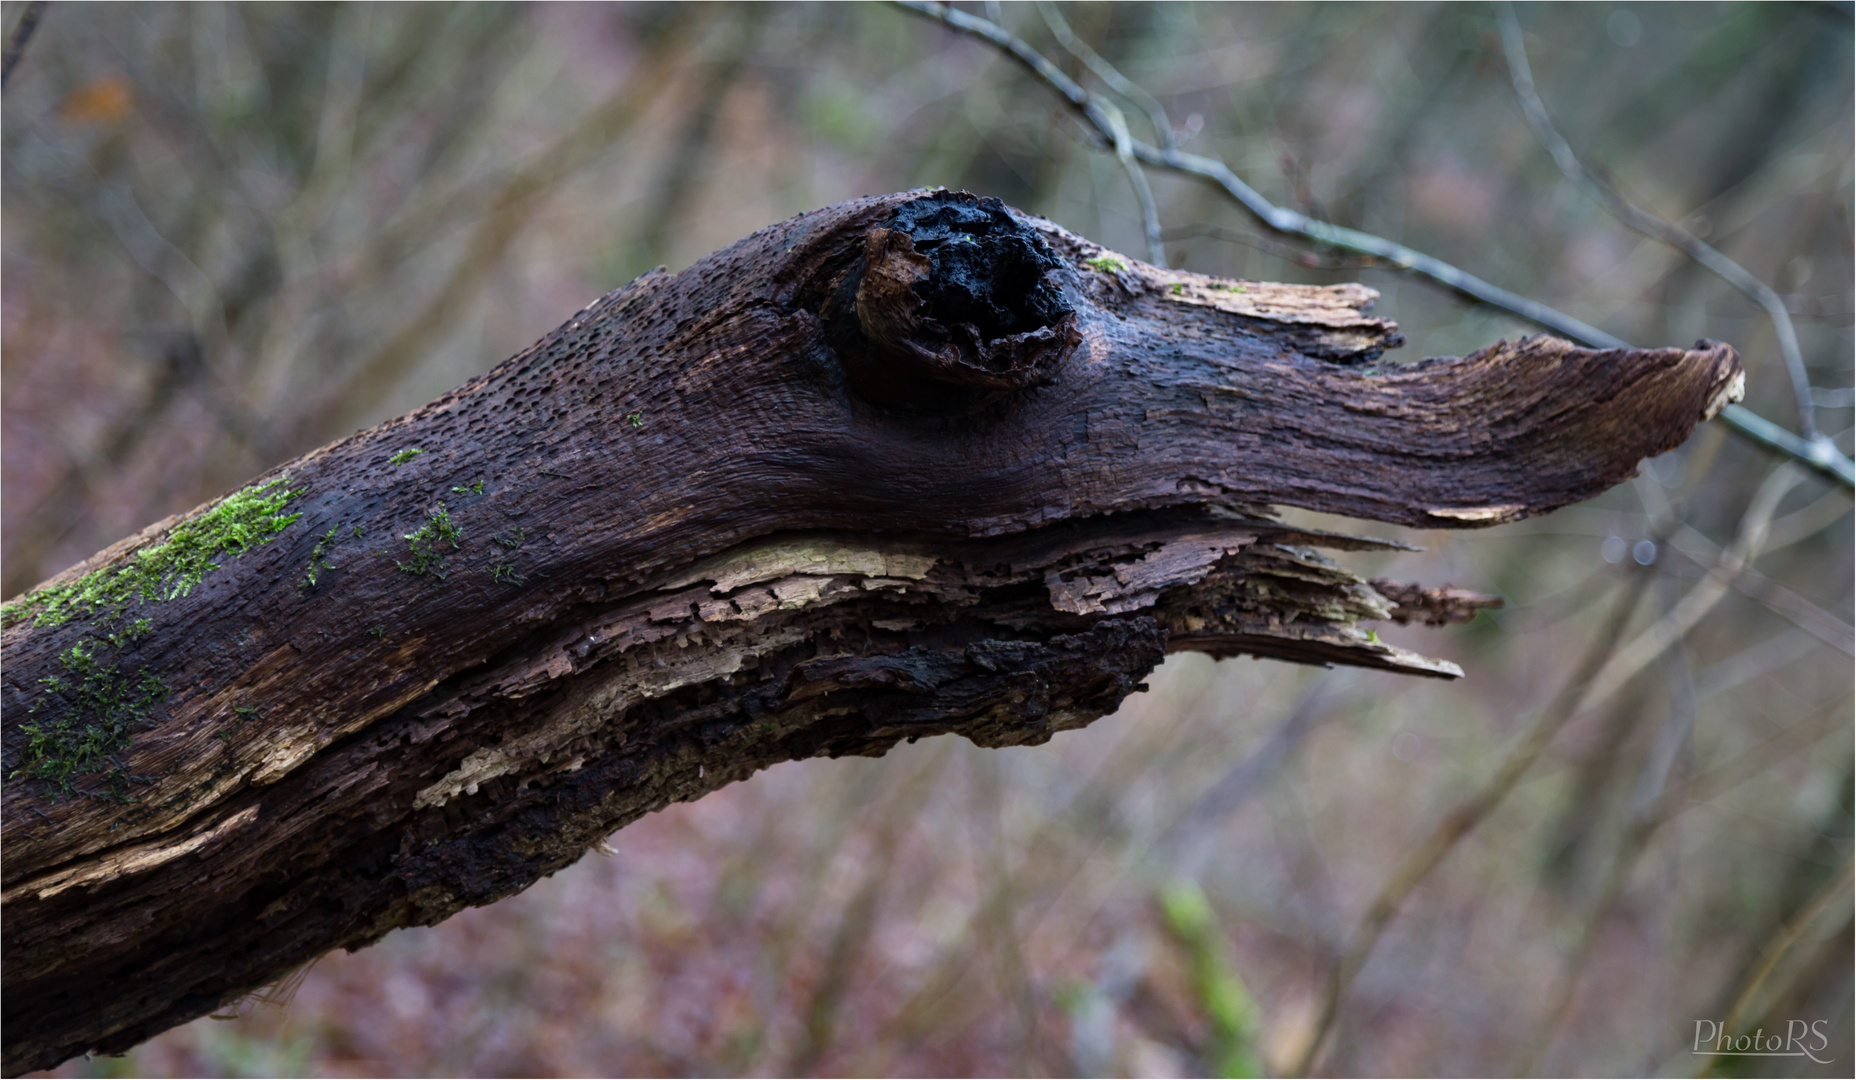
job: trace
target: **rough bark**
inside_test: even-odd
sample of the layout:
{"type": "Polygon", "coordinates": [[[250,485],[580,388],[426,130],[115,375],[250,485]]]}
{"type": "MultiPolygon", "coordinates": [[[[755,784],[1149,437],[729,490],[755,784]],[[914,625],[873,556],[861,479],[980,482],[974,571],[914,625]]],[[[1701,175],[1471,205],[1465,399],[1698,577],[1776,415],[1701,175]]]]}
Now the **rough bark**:
{"type": "Polygon", "coordinates": [[[900,740],[956,731],[987,747],[1037,742],[1111,712],[1168,651],[1191,650],[1455,677],[1457,668],[1383,644],[1361,622],[1462,619],[1487,598],[1360,580],[1317,550],[1385,547],[1380,541],[1287,527],[1268,508],[1282,504],[1417,526],[1468,527],[1514,520],[1597,494],[1738,395],[1741,373],[1729,347],[1595,352],[1543,337],[1402,367],[1379,363],[1397,328],[1368,314],[1371,290],[1239,282],[1149,267],[988,200],[915,192],[842,203],[765,229],[677,274],[652,273],[597,301],[528,350],[431,405],[285,464],[224,501],[152,526],[8,605],[4,635],[4,1069],[17,1074],[91,1050],[115,1052],[245,994],[315,957],[509,895],[570,863],[618,826],[792,758],[882,753],[900,740]]]}

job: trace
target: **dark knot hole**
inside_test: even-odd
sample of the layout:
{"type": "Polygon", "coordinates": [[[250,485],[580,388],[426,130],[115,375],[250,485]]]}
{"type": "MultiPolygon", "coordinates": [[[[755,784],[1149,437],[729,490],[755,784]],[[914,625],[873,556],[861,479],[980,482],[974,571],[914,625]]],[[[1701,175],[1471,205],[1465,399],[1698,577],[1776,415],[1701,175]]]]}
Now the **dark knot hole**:
{"type": "Polygon", "coordinates": [[[1037,234],[1014,217],[999,200],[958,192],[939,192],[905,203],[886,223],[866,233],[861,259],[834,288],[821,313],[853,393],[876,404],[907,413],[944,415],[971,412],[1007,395],[1053,382],[1064,358],[1080,339],[1073,308],[1064,295],[1057,273],[1063,264],[1037,234]]]}

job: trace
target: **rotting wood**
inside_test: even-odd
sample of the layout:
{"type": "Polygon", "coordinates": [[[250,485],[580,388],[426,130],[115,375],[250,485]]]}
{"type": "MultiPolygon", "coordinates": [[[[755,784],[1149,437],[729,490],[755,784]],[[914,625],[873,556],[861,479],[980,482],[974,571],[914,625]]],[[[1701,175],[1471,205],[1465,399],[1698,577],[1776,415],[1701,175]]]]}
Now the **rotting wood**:
{"type": "Polygon", "coordinates": [[[318,956],[509,895],[574,861],[618,826],[790,759],[883,752],[900,741],[955,731],[986,747],[1040,742],[1112,711],[1168,651],[1187,650],[1455,677],[1456,666],[1389,646],[1361,624],[1377,620],[1460,621],[1488,598],[1361,580],[1320,552],[1384,548],[1385,542],[1287,526],[1268,508],[1282,504],[1422,527],[1476,527],[1538,514],[1605,490],[1739,395],[1742,375],[1730,347],[1595,352],[1543,337],[1400,367],[1382,362],[1397,327],[1365,313],[1372,291],[1241,282],[1152,268],[987,199],[916,191],[840,204],[765,229],[675,275],[654,272],[599,300],[525,352],[424,408],[277,467],[230,500],[154,525],[8,605],[4,633],[4,1069],[15,1074],[89,1051],[114,1052],[221,1006],[318,956]]]}

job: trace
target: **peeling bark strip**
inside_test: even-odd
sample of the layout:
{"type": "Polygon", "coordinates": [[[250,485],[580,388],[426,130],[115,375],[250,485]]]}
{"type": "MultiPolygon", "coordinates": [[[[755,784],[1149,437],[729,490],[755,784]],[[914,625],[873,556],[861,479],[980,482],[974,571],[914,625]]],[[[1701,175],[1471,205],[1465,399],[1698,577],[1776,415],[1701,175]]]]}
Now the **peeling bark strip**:
{"type": "Polygon", "coordinates": [[[617,826],[789,759],[883,752],[901,740],[956,731],[987,747],[1039,742],[1112,711],[1170,649],[1455,676],[1457,668],[1382,644],[1363,621],[1461,618],[1487,598],[1361,582],[1318,550],[1364,550],[1384,542],[1288,528],[1267,509],[1278,503],[1416,526],[1472,527],[1538,514],[1603,491],[1738,395],[1742,375],[1730,347],[1596,352],[1541,338],[1399,368],[1375,365],[1397,329],[1365,314],[1372,291],[1231,281],[1148,267],[987,199],[920,191],[840,204],[765,229],[675,275],[652,273],[596,302],[533,347],[429,406],[283,465],[225,501],[150,527],[6,607],[4,638],[4,1067],[10,1074],[129,1045],[214,1009],[320,955],[508,895],[569,864],[617,826]]]}

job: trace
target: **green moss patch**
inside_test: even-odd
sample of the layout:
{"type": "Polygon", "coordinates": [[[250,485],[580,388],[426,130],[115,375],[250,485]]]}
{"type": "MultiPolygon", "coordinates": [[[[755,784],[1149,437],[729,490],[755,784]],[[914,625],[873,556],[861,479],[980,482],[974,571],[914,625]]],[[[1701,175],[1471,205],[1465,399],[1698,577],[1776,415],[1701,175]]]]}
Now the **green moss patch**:
{"type": "Polygon", "coordinates": [[[339,567],[328,559],[326,554],[336,543],[339,526],[331,529],[319,539],[313,550],[305,578],[299,585],[299,589],[314,588],[317,584],[321,570],[338,569],[339,567]]]}
{"type": "Polygon", "coordinates": [[[170,600],[190,594],[207,574],[220,568],[222,558],[237,558],[273,539],[302,515],[283,512],[288,503],[303,491],[288,487],[288,477],[280,477],[265,484],[246,488],[224,499],[198,517],[175,526],[162,540],[136,551],[118,564],[95,570],[71,582],[40,589],[0,609],[0,619],[8,622],[31,615],[35,626],[58,626],[77,618],[118,617],[132,604],[170,600]]]}
{"type": "Polygon", "coordinates": [[[152,722],[154,709],[169,695],[164,683],[144,666],[132,676],[121,663],[122,654],[155,630],[153,618],[129,618],[130,607],[185,597],[228,558],[237,558],[270,541],[303,515],[284,511],[303,490],[290,488],[287,476],[235,492],[197,516],[173,527],[160,539],[76,580],[40,589],[0,609],[0,617],[9,622],[30,617],[34,625],[55,627],[80,619],[93,623],[87,636],[57,658],[62,673],[39,679],[41,690],[27,711],[33,718],[20,726],[27,737],[20,765],[9,778],[41,781],[47,799],[76,794],[129,802],[128,787],[148,778],[135,776],[120,755],[131,746],[133,733],[152,722]],[[75,778],[100,773],[102,788],[78,788],[75,778]]]}
{"type": "Polygon", "coordinates": [[[434,510],[429,513],[425,524],[413,532],[402,536],[408,544],[410,561],[396,562],[400,569],[416,575],[431,576],[443,581],[447,573],[445,562],[446,556],[440,549],[442,545],[449,544],[451,550],[457,549],[464,534],[453,523],[443,502],[439,502],[434,510]]]}
{"type": "Polygon", "coordinates": [[[117,630],[104,635],[104,640],[119,649],[139,640],[152,632],[152,620],[145,618],[140,618],[117,630]]]}
{"type": "Polygon", "coordinates": [[[413,447],[400,450],[391,455],[389,459],[389,464],[398,467],[424,453],[422,448],[413,447]]]}
{"type": "Polygon", "coordinates": [[[72,780],[86,774],[102,772],[105,790],[83,793],[127,801],[126,789],[134,777],[118,755],[131,744],[133,733],[150,722],[153,709],[168,696],[167,688],[144,668],[133,679],[98,656],[99,643],[80,642],[59,658],[64,674],[40,679],[47,693],[39,697],[28,711],[33,714],[56,713],[45,719],[35,719],[20,725],[28,737],[21,766],[10,774],[11,779],[27,778],[42,781],[49,798],[80,792],[72,780]]]}
{"type": "Polygon", "coordinates": [[[1107,255],[1103,255],[1085,261],[1085,265],[1102,272],[1118,272],[1128,269],[1127,264],[1120,259],[1107,255]]]}

